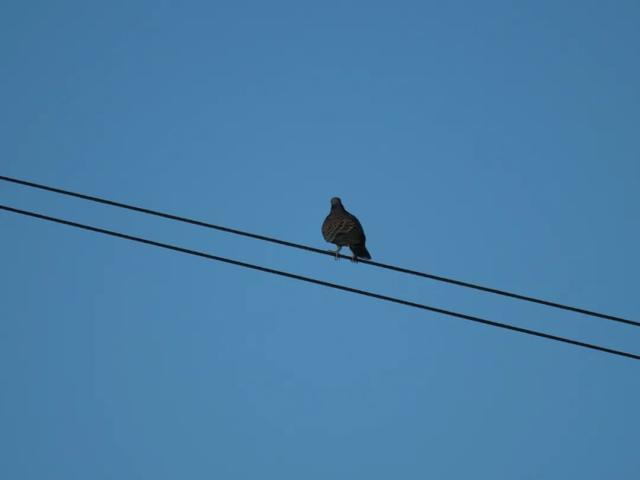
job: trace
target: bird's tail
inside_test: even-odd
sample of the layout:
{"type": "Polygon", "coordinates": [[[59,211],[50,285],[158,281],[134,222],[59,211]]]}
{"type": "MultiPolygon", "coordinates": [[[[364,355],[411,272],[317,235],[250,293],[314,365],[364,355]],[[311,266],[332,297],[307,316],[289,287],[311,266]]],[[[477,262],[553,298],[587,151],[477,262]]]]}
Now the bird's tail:
{"type": "Polygon", "coordinates": [[[360,258],[367,259],[371,259],[371,257],[364,243],[362,244],[355,244],[350,246],[351,249],[355,256],[360,258]]]}

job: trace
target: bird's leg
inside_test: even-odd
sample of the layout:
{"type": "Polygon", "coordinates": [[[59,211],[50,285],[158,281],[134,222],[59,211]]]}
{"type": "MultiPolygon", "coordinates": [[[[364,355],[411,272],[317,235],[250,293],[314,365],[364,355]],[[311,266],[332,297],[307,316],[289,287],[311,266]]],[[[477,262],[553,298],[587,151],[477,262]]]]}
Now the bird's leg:
{"type": "Polygon", "coordinates": [[[335,260],[338,260],[339,258],[339,253],[342,247],[342,246],[337,245],[337,247],[335,251],[335,260]]]}
{"type": "Polygon", "coordinates": [[[355,253],[353,253],[351,259],[351,260],[353,263],[357,263],[358,262],[357,257],[355,253]]]}

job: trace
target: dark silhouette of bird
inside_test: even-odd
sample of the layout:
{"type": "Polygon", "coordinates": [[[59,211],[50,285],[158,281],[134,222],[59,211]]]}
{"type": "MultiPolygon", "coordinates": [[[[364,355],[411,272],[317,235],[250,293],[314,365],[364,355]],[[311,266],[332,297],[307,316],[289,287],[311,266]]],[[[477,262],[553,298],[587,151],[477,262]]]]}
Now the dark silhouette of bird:
{"type": "Polygon", "coordinates": [[[370,259],[371,257],[365,246],[366,239],[364,231],[358,219],[344,208],[340,198],[336,197],[331,199],[331,211],[322,224],[322,233],[325,240],[336,245],[335,256],[337,261],[340,250],[343,246],[348,246],[351,250],[353,254],[352,261],[357,261],[358,258],[370,259]]]}

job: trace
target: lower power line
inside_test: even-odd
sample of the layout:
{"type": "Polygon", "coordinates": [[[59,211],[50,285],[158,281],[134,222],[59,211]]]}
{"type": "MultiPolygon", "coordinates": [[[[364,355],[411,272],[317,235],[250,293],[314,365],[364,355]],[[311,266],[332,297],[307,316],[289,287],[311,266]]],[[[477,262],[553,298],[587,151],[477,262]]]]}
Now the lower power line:
{"type": "Polygon", "coordinates": [[[69,226],[89,231],[187,254],[243,267],[322,286],[370,297],[385,301],[412,307],[474,322],[569,344],[580,347],[629,358],[640,361],[640,355],[613,349],[529,329],[485,319],[478,317],[426,305],[372,292],[308,277],[240,261],[210,254],[203,252],[126,234],[115,231],[75,222],[30,211],[19,209],[4,205],[0,205],[0,209],[22,215],[69,226]]]}

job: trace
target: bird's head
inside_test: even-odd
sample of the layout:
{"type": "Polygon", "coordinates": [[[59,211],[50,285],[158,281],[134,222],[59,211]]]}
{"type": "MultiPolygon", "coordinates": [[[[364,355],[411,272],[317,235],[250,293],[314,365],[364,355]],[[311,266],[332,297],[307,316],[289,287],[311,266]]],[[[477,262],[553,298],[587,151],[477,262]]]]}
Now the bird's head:
{"type": "Polygon", "coordinates": [[[332,197],[330,203],[331,201],[331,207],[334,208],[338,207],[342,207],[342,203],[340,198],[338,197],[332,197]]]}

